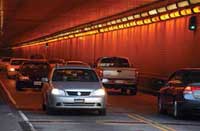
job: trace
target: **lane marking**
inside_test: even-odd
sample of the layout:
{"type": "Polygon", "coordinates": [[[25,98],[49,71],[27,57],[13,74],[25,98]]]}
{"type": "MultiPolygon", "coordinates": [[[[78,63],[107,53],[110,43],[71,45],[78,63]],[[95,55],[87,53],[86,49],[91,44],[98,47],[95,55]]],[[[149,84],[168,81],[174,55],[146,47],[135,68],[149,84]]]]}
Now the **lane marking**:
{"type": "Polygon", "coordinates": [[[36,130],[33,126],[31,122],[29,120],[27,116],[26,118],[26,116],[23,112],[19,110],[18,112],[22,118],[29,126],[31,130],[32,131],[36,131],[36,130]]]}
{"type": "Polygon", "coordinates": [[[130,118],[140,120],[138,121],[143,122],[147,124],[151,125],[151,126],[161,130],[162,131],[177,131],[174,129],[164,125],[152,120],[146,118],[137,114],[128,114],[129,119],[130,118]]]}
{"type": "Polygon", "coordinates": [[[10,93],[7,88],[1,80],[0,79],[0,83],[3,89],[6,93],[12,103],[12,105],[13,103],[16,108],[17,108],[17,106],[16,102],[10,93]]]}

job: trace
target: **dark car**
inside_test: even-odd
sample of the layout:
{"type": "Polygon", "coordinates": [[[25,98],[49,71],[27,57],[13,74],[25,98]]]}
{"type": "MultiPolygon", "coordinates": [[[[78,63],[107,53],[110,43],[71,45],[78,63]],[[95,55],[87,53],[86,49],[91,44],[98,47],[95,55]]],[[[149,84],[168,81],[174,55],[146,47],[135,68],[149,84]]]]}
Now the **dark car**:
{"type": "Polygon", "coordinates": [[[185,114],[192,115],[200,115],[200,68],[191,68],[189,69],[182,69],[177,71],[170,76],[167,82],[164,87],[160,89],[158,97],[158,111],[161,113],[168,113],[172,114],[175,118],[179,118],[184,116],[185,114]]]}
{"type": "Polygon", "coordinates": [[[23,63],[20,67],[19,72],[16,79],[16,90],[20,91],[21,90],[25,88],[30,88],[41,89],[42,85],[41,79],[44,77],[47,77],[50,69],[50,65],[45,61],[30,61],[23,63]]]}

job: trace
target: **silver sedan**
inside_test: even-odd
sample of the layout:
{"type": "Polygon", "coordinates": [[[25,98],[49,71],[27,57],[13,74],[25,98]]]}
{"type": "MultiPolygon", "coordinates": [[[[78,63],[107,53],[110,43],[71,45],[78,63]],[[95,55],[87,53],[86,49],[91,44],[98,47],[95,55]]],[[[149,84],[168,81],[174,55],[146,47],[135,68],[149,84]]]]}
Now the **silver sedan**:
{"type": "Polygon", "coordinates": [[[43,85],[44,107],[47,111],[48,114],[50,114],[57,109],[87,109],[96,110],[98,111],[100,115],[106,115],[106,94],[105,89],[104,89],[100,80],[93,69],[89,68],[91,67],[61,66],[63,67],[55,67],[51,72],[49,76],[49,78],[44,78],[41,80],[45,83],[43,85]]]}

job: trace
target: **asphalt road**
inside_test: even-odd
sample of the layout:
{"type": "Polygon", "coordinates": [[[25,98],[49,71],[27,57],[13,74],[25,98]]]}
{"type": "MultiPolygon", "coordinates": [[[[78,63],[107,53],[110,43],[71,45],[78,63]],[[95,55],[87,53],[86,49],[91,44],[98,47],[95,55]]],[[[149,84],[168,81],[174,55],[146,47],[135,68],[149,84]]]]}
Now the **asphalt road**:
{"type": "MultiPolygon", "coordinates": [[[[18,110],[20,115],[27,124],[32,127],[30,129],[38,131],[160,131],[200,131],[200,119],[197,117],[193,117],[187,118],[183,120],[175,120],[172,116],[158,114],[156,108],[156,97],[148,94],[139,93],[135,96],[123,96],[116,92],[109,91],[108,100],[108,112],[106,116],[98,116],[97,112],[76,111],[72,111],[68,112],[64,111],[59,112],[55,115],[48,115],[43,111],[41,110],[42,100],[41,91],[27,90],[18,93],[15,89],[15,81],[6,79],[4,75],[1,75],[0,81],[8,91],[10,93],[10,97],[15,101],[15,105],[18,110]]],[[[23,127],[25,131],[28,129],[23,127]]]]}

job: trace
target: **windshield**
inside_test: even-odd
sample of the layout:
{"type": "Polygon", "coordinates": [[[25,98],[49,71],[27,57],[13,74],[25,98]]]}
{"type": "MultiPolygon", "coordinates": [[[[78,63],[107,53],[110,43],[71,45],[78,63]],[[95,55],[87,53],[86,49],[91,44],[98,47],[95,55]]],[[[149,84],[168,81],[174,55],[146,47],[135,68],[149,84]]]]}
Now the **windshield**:
{"type": "Polygon", "coordinates": [[[68,82],[66,81],[72,82],[70,81],[83,82],[97,82],[99,81],[97,76],[95,72],[91,70],[85,69],[58,69],[54,71],[52,81],[64,81],[68,82]]]}
{"type": "Polygon", "coordinates": [[[189,83],[200,83],[200,71],[189,71],[191,72],[186,73],[185,77],[188,84],[189,83]]]}
{"type": "Polygon", "coordinates": [[[22,74],[26,75],[27,74],[33,74],[37,72],[37,73],[46,74],[48,73],[49,69],[49,65],[44,63],[28,63],[24,64],[21,68],[21,70],[22,74]]]}
{"type": "Polygon", "coordinates": [[[129,67],[129,63],[127,59],[121,58],[105,58],[103,59],[102,59],[100,64],[97,66],[104,67],[129,67]]]}
{"type": "Polygon", "coordinates": [[[27,60],[12,60],[11,63],[11,65],[20,65],[27,60]]]}

